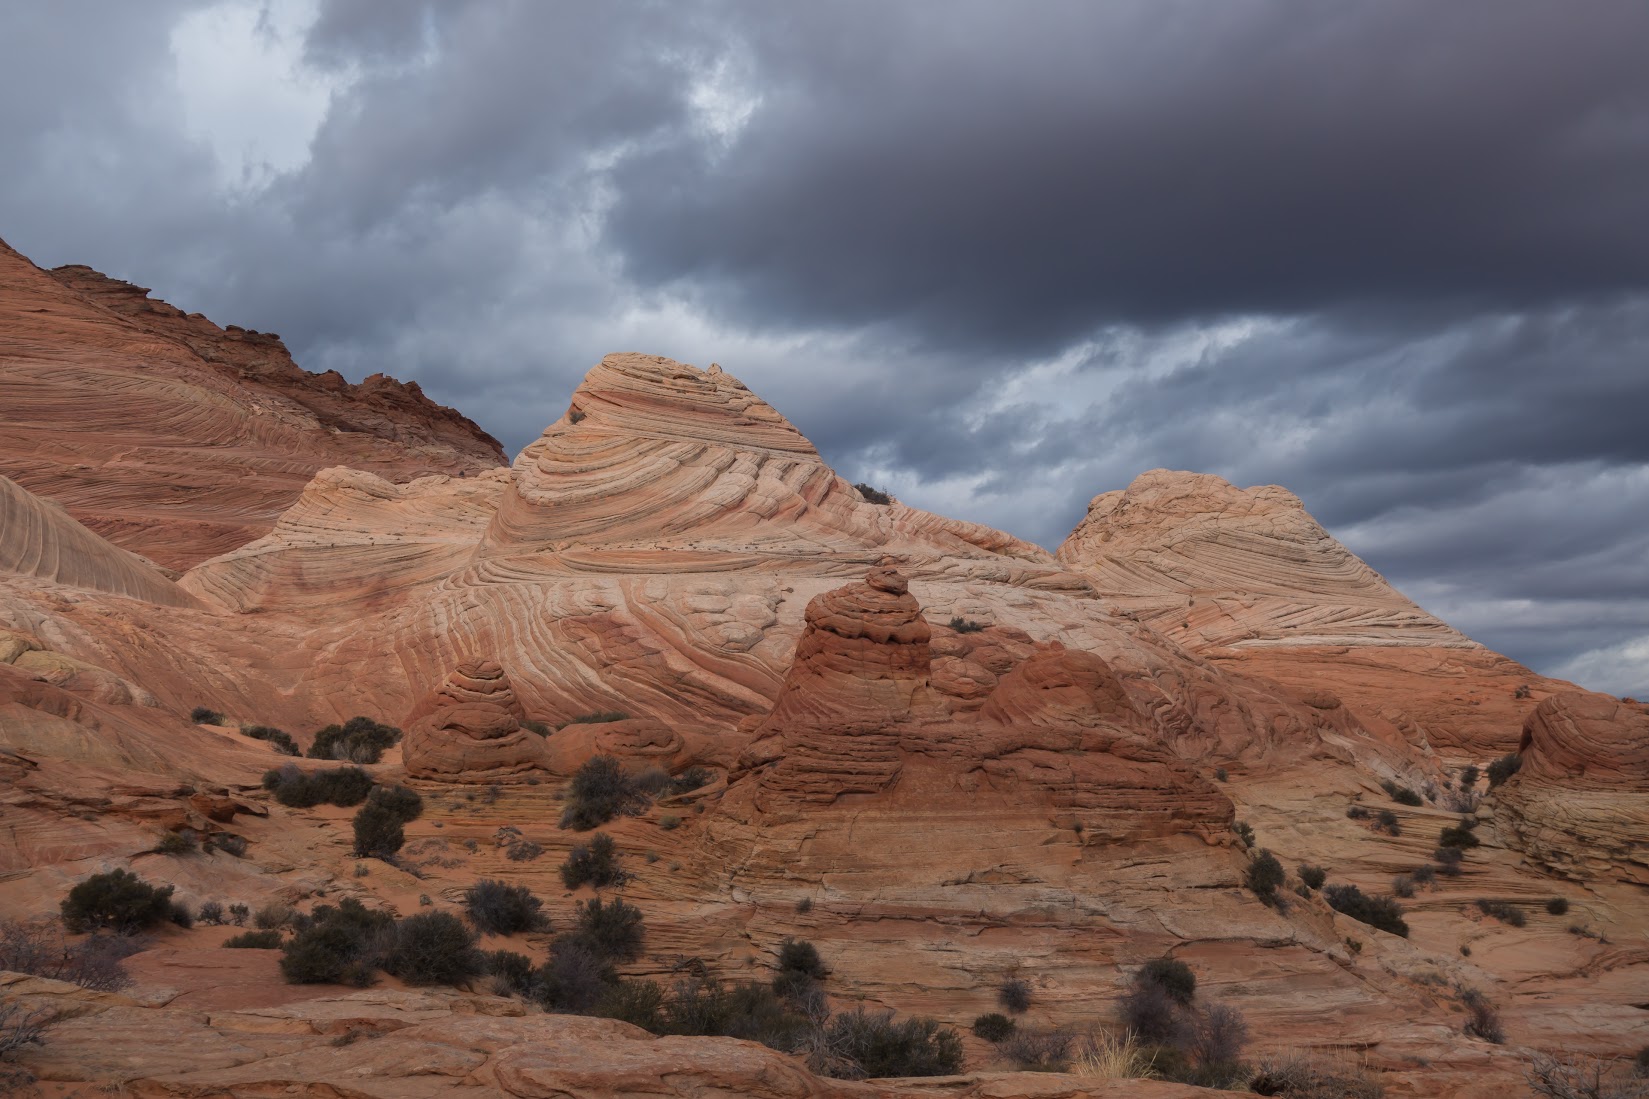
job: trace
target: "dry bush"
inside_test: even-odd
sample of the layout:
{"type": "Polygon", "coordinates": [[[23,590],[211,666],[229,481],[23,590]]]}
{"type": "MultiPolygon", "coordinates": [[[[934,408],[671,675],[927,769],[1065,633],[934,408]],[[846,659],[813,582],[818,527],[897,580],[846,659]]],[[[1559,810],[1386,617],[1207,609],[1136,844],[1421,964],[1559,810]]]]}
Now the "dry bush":
{"type": "Polygon", "coordinates": [[[1105,1080],[1154,1078],[1157,1074],[1155,1070],[1156,1050],[1143,1044],[1132,1031],[1120,1033],[1101,1031],[1088,1035],[1079,1046],[1070,1070],[1078,1076],[1105,1080]]]}
{"type": "Polygon", "coordinates": [[[1637,1076],[1625,1062],[1586,1057],[1560,1060],[1545,1054],[1536,1053],[1525,1076],[1534,1094],[1545,1099],[1649,1099],[1649,1080],[1637,1076]]]}
{"type": "Polygon", "coordinates": [[[1057,1072],[1066,1070],[1070,1063],[1070,1052],[1074,1039],[1072,1035],[1058,1030],[1042,1030],[1017,1027],[1014,1033],[998,1044],[998,1051],[1018,1068],[1023,1070],[1057,1072]]]}
{"type": "Polygon", "coordinates": [[[1249,1085],[1253,1093],[1265,1096],[1281,1096],[1290,1099],[1383,1099],[1385,1092],[1380,1080],[1363,1065],[1345,1056],[1293,1052],[1261,1058],[1249,1085]]]}
{"type": "Polygon", "coordinates": [[[98,934],[78,943],[69,943],[52,923],[43,922],[0,921],[0,969],[69,982],[94,991],[117,991],[131,986],[132,979],[121,964],[122,959],[142,948],[132,939],[98,934]]]}

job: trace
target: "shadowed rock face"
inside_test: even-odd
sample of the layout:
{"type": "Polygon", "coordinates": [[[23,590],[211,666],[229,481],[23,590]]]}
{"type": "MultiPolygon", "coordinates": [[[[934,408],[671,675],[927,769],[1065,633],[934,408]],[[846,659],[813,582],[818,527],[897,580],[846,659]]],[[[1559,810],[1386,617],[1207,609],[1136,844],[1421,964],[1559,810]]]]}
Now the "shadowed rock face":
{"type": "Polygon", "coordinates": [[[433,781],[482,782],[524,778],[547,771],[542,739],[521,727],[522,712],[502,666],[490,659],[461,663],[445,682],[416,706],[408,716],[403,745],[403,759],[409,776],[433,781]]]}
{"type": "Polygon", "coordinates": [[[1570,691],[1545,699],[1527,719],[1522,735],[1519,772],[1496,793],[1496,820],[1511,842],[1550,870],[1577,878],[1613,877],[1649,886],[1649,707],[1590,692],[1570,691]]]}

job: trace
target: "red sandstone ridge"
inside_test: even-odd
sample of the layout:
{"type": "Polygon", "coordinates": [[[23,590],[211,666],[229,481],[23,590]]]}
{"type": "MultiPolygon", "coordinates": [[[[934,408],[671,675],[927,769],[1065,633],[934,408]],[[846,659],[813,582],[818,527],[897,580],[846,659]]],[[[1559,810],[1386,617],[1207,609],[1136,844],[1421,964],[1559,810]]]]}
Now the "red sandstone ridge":
{"type": "Polygon", "coordinates": [[[499,444],[461,414],[430,402],[416,386],[377,375],[356,386],[333,374],[313,375],[294,365],[277,336],[217,325],[147,296],[147,291],[79,266],[44,272],[0,241],[0,472],[33,493],[56,501],[87,526],[118,545],[179,570],[263,535],[319,468],[344,464],[399,481],[430,473],[472,473],[504,464],[499,444]]]}
{"type": "Polygon", "coordinates": [[[1084,519],[1057,551],[1061,562],[1091,578],[1107,600],[1176,641],[1227,667],[1276,680],[1306,697],[1324,692],[1354,707],[1363,718],[1418,743],[1482,758],[1514,748],[1523,717],[1548,692],[1565,688],[1472,641],[1413,603],[1324,530],[1294,494],[1276,485],[1240,489],[1213,475],[1153,469],[1125,489],[1095,496],[1084,519]]]}

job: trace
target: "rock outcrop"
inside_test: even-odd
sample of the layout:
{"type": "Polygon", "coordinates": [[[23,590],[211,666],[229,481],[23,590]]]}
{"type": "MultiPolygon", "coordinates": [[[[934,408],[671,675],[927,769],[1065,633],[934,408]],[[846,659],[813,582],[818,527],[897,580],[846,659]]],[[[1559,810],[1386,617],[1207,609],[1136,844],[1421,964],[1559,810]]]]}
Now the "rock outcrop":
{"type": "Polygon", "coordinates": [[[79,267],[42,271],[0,241],[0,472],[31,492],[59,503],[75,518],[113,543],[180,570],[264,535],[318,469],[343,464],[402,481],[429,473],[475,473],[504,463],[499,445],[467,419],[426,399],[416,387],[379,376],[356,387],[335,374],[311,375],[293,364],[277,337],[213,324],[146,297],[147,291],[79,267]]]}
{"type": "Polygon", "coordinates": [[[1590,692],[1570,691],[1544,699],[1526,721],[1520,746],[1520,769],[1496,794],[1496,820],[1510,842],[1552,872],[1582,879],[1613,878],[1649,887],[1649,707],[1590,692]]]}
{"type": "Polygon", "coordinates": [[[403,762],[410,777],[432,781],[473,783],[518,780],[544,773],[548,769],[541,737],[522,727],[523,713],[503,668],[493,660],[474,660],[461,663],[450,676],[407,715],[403,744],[403,762]]]}

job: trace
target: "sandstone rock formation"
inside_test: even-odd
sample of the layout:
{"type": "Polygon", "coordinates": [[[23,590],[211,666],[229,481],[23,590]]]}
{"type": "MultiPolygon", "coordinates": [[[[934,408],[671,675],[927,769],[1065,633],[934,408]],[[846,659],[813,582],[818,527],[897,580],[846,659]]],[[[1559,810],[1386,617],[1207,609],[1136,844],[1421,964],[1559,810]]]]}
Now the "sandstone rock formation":
{"type": "Polygon", "coordinates": [[[1526,721],[1520,747],[1520,769],[1496,794],[1496,820],[1513,844],[1552,872],[1583,879],[1608,877],[1649,887],[1649,707],[1590,692],[1569,691],[1544,699],[1526,721]]]}
{"type": "Polygon", "coordinates": [[[1284,683],[1303,695],[1326,692],[1352,705],[1369,725],[1415,744],[1483,759],[1513,747],[1522,717],[1556,684],[1482,647],[1415,605],[1325,531],[1292,493],[1276,485],[1240,489],[1213,475],[1156,470],[1142,474],[1125,490],[1104,493],[1091,500],[1087,515],[1057,551],[1061,562],[1091,578],[1104,597],[1138,620],[1223,666],[1284,683]]]}
{"type": "Polygon", "coordinates": [[[542,738],[521,727],[523,713],[502,667],[493,660],[474,660],[461,663],[443,684],[422,701],[407,717],[402,756],[408,775],[425,780],[451,782],[481,782],[513,780],[544,772],[547,768],[542,738]]]}
{"type": "Polygon", "coordinates": [[[43,272],[0,241],[0,473],[36,494],[52,500],[112,543],[179,570],[264,534],[318,469],[343,464],[401,480],[428,473],[475,473],[504,462],[496,442],[461,415],[432,403],[415,388],[379,376],[355,387],[336,375],[310,375],[291,362],[278,338],[215,325],[145,296],[147,292],[80,267],[43,272]]]}

